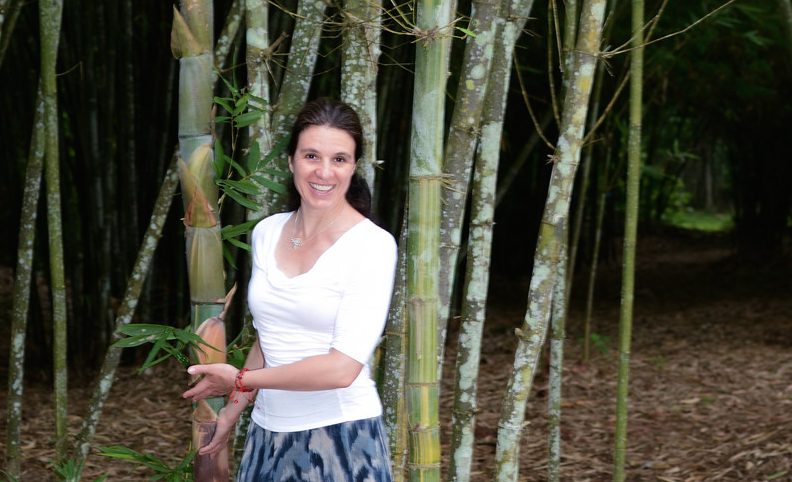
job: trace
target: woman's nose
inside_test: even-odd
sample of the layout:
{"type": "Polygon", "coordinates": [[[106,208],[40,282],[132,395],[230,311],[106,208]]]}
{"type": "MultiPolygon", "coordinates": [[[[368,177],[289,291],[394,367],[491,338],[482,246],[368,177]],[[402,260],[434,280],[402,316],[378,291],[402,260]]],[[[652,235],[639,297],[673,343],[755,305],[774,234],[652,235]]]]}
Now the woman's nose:
{"type": "Polygon", "coordinates": [[[329,176],[331,171],[330,166],[330,161],[325,159],[318,164],[316,168],[316,174],[321,177],[325,178],[329,176]]]}

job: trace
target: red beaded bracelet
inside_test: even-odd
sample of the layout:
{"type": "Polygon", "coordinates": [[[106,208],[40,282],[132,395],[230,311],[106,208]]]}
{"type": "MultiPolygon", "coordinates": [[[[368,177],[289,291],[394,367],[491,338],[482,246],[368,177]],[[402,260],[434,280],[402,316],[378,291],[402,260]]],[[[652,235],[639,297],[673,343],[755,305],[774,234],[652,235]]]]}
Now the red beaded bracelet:
{"type": "MultiPolygon", "coordinates": [[[[230,395],[229,394],[229,399],[234,399],[234,403],[238,403],[239,399],[234,397],[235,393],[249,393],[255,390],[245,387],[243,383],[242,378],[245,372],[250,370],[247,368],[242,368],[238,373],[235,379],[234,386],[230,395]]],[[[248,400],[252,402],[254,400],[248,396],[248,400]]]]}

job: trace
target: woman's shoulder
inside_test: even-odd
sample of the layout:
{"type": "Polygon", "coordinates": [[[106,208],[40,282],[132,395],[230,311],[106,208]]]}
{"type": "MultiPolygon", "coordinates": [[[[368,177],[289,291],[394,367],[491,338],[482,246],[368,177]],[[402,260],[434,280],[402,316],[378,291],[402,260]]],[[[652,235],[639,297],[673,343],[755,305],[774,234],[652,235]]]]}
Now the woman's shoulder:
{"type": "Polygon", "coordinates": [[[373,251],[384,252],[395,251],[397,246],[393,235],[388,231],[378,225],[368,218],[366,218],[355,227],[355,231],[360,240],[358,246],[364,249],[368,248],[373,251]]]}
{"type": "Polygon", "coordinates": [[[290,212],[286,212],[284,213],[275,213],[260,220],[255,226],[253,230],[253,237],[257,237],[266,234],[269,230],[280,226],[288,220],[292,213],[290,212]]]}

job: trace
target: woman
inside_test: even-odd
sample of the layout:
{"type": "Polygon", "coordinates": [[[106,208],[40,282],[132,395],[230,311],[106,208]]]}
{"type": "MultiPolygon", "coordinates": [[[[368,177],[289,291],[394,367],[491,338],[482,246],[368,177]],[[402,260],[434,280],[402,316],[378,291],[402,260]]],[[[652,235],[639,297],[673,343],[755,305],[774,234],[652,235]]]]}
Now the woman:
{"type": "Polygon", "coordinates": [[[291,212],[272,215],[258,223],[252,234],[253,264],[248,300],[258,337],[247,358],[243,371],[226,364],[196,365],[188,369],[189,374],[205,376],[183,396],[196,400],[231,393],[228,404],[219,412],[216,432],[211,442],[198,452],[213,455],[226,445],[234,425],[248,403],[255,403],[238,477],[238,481],[298,481],[391,480],[389,455],[381,418],[382,408],[367,365],[384,327],[392,290],[397,248],[393,237],[368,219],[371,196],[365,181],[354,173],[362,153],[362,131],[357,114],[348,106],[338,101],[324,99],[306,104],[294,123],[288,151],[295,195],[291,212]]]}

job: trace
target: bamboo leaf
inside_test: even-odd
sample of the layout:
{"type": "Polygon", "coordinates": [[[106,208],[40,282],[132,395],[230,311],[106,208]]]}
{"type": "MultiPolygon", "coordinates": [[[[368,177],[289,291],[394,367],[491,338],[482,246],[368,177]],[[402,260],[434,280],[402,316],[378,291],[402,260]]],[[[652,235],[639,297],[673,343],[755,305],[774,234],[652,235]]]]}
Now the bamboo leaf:
{"type": "Polygon", "coordinates": [[[260,194],[260,190],[258,186],[252,181],[243,179],[238,181],[234,180],[224,180],[218,183],[219,185],[225,189],[232,189],[239,192],[250,195],[255,195],[260,194]]]}
{"type": "Polygon", "coordinates": [[[224,108],[227,112],[232,113],[233,113],[234,109],[229,102],[233,102],[233,99],[229,98],[214,97],[213,100],[216,104],[218,104],[224,108]]]}
{"type": "Polygon", "coordinates": [[[256,219],[237,225],[227,225],[222,228],[221,232],[223,239],[231,238],[250,232],[252,229],[260,220],[256,219]]]}
{"type": "Polygon", "coordinates": [[[172,327],[156,324],[130,324],[122,327],[119,331],[128,336],[143,336],[158,335],[172,331],[172,327]]]}
{"type": "Polygon", "coordinates": [[[264,114],[264,112],[258,110],[254,110],[237,116],[235,119],[236,126],[239,128],[246,127],[253,124],[259,120],[264,114]]]}
{"type": "Polygon", "coordinates": [[[226,161],[236,170],[240,177],[246,177],[247,174],[243,167],[232,158],[230,157],[226,157],[226,161]]]}
{"type": "Polygon", "coordinates": [[[272,149],[267,155],[264,160],[264,164],[269,164],[272,160],[281,154],[286,148],[290,140],[290,134],[288,134],[275,144],[272,149]]]}
{"type": "Polygon", "coordinates": [[[456,26],[458,27],[454,27],[457,29],[464,33],[464,34],[474,38],[478,37],[477,36],[474,32],[465,28],[456,26]]]}
{"type": "MultiPolygon", "coordinates": [[[[233,255],[231,251],[225,243],[223,246],[223,256],[226,262],[230,265],[232,269],[236,270],[237,266],[233,255]]],[[[228,241],[231,242],[231,240],[228,241]]]]}
{"type": "MultiPolygon", "coordinates": [[[[170,354],[180,362],[185,368],[190,367],[191,363],[189,359],[183,352],[183,346],[176,348],[168,344],[163,345],[163,350],[170,354]]],[[[168,357],[163,357],[150,365],[152,366],[162,361],[168,357]]],[[[143,368],[140,369],[143,370],[143,368]]]]}
{"type": "Polygon", "coordinates": [[[226,156],[223,149],[222,144],[218,139],[215,144],[215,157],[212,163],[212,167],[215,169],[216,179],[220,179],[223,177],[223,173],[225,169],[226,160],[226,156]]]}
{"type": "Polygon", "coordinates": [[[287,191],[286,186],[277,182],[262,176],[257,175],[253,175],[252,178],[254,179],[267,189],[276,192],[280,194],[286,194],[287,191]]]}
{"type": "Polygon", "coordinates": [[[291,177],[291,173],[287,171],[277,169],[273,168],[266,168],[261,171],[261,172],[283,179],[287,179],[291,177]]]}
{"type": "Polygon", "coordinates": [[[168,340],[168,334],[162,333],[156,340],[152,348],[142,366],[138,370],[138,374],[153,366],[163,361],[169,357],[167,356],[161,357],[155,360],[156,355],[163,349],[170,347],[168,340]]]}
{"type": "Polygon", "coordinates": [[[248,244],[235,238],[226,238],[227,241],[231,244],[237,247],[245,250],[250,252],[252,251],[252,247],[248,244]]]}
{"type": "Polygon", "coordinates": [[[225,193],[235,201],[244,207],[251,210],[258,210],[261,206],[257,203],[247,198],[238,192],[230,189],[228,190],[224,190],[225,193]]]}
{"type": "Polygon", "coordinates": [[[249,172],[253,172],[257,171],[259,163],[261,160],[261,156],[260,147],[258,142],[252,142],[250,146],[248,151],[247,164],[249,172]]]}
{"type": "Polygon", "coordinates": [[[123,338],[112,344],[113,347],[122,348],[129,348],[139,346],[145,343],[153,342],[156,338],[155,334],[150,336],[135,336],[123,338]]]}

